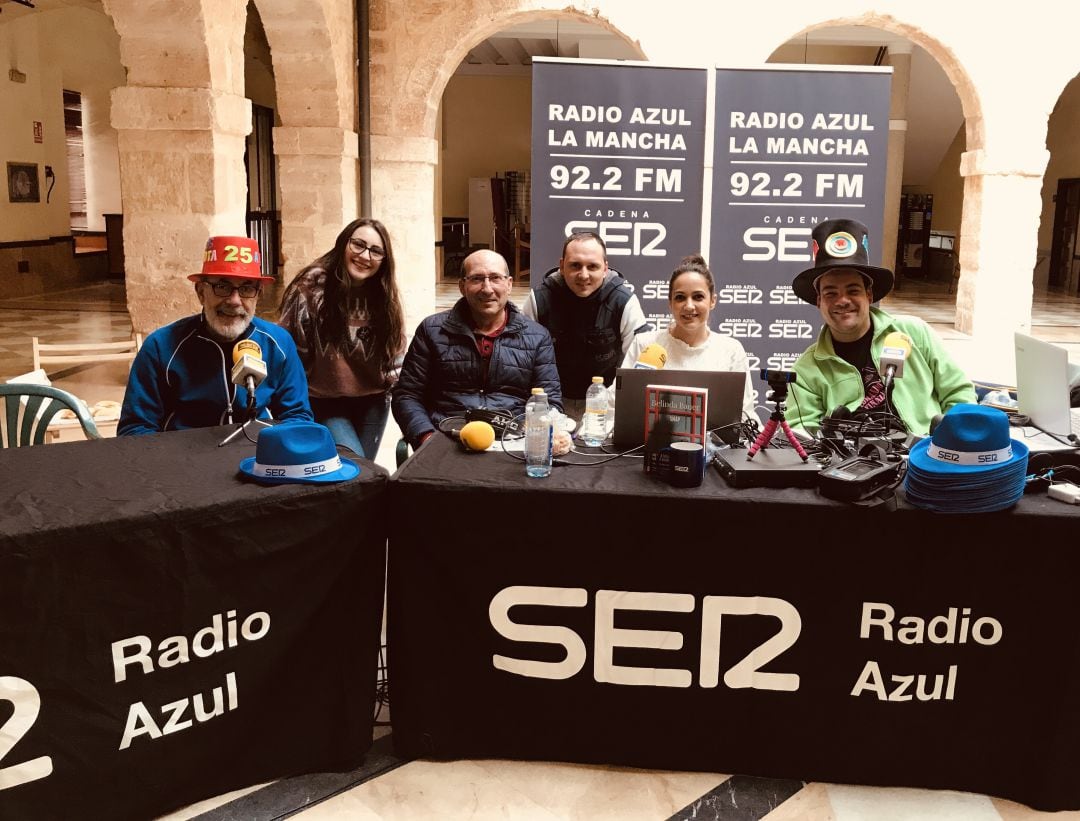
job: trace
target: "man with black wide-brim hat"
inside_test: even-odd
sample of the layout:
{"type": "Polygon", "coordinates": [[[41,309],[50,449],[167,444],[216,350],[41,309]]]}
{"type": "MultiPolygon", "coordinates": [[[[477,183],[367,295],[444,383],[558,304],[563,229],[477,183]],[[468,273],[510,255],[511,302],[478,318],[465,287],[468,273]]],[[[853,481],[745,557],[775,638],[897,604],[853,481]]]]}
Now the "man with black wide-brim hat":
{"type": "Polygon", "coordinates": [[[973,403],[977,400],[970,380],[947,353],[937,337],[925,322],[914,316],[893,316],[871,305],[891,291],[895,278],[890,270],[869,264],[869,240],[867,227],[854,219],[832,219],[821,223],[812,231],[814,266],[796,275],[792,287],[797,297],[818,307],[825,323],[816,342],[799,357],[794,366],[797,377],[787,402],[789,424],[811,430],[819,428],[823,418],[842,405],[850,412],[899,416],[911,433],[927,434],[932,418],[959,403],[973,403]],[[902,377],[892,381],[888,388],[878,368],[887,338],[898,340],[901,333],[911,345],[904,359],[902,377]]]}

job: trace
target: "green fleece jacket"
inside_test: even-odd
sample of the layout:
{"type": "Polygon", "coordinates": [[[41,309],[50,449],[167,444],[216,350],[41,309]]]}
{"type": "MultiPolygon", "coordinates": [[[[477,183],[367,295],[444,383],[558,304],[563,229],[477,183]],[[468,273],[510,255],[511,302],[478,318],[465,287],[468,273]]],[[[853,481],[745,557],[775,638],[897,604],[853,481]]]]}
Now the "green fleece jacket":
{"type": "MultiPolygon", "coordinates": [[[[953,404],[977,402],[972,383],[944,349],[939,339],[925,322],[913,316],[893,316],[878,308],[870,308],[874,332],[871,350],[874,363],[880,360],[885,336],[894,330],[906,334],[912,339],[912,349],[904,364],[903,376],[894,380],[890,404],[912,433],[927,434],[932,416],[947,411],[953,404]]],[[[857,369],[835,353],[830,332],[827,326],[822,329],[817,341],[800,356],[794,366],[798,381],[792,385],[786,405],[788,422],[791,426],[813,431],[820,427],[820,420],[842,404],[855,411],[864,399],[863,381],[857,369]]]]}

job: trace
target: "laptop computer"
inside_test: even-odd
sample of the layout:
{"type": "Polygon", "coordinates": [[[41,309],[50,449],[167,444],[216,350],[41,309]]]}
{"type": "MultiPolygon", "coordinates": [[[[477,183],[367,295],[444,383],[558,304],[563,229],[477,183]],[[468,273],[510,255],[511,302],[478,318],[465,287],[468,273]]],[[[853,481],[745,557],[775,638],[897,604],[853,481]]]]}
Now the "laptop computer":
{"type": "Polygon", "coordinates": [[[1029,417],[1033,426],[1058,437],[1066,437],[1072,434],[1080,435],[1080,409],[1070,409],[1070,385],[1080,377],[1080,366],[1069,364],[1067,350],[1016,331],[1015,347],[1018,411],[1029,417]]]}
{"type": "Polygon", "coordinates": [[[708,389],[706,425],[709,430],[741,421],[746,373],[729,371],[659,370],[628,368],[619,368],[616,373],[615,384],[614,445],[618,448],[630,448],[643,445],[645,438],[645,389],[649,384],[674,385],[708,389]]]}

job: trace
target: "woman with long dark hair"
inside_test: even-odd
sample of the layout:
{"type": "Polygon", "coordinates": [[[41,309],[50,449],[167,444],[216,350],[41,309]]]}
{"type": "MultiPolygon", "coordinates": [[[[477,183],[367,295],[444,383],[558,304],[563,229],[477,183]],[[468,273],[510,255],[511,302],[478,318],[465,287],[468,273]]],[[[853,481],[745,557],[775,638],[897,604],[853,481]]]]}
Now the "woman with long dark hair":
{"type": "Polygon", "coordinates": [[[293,335],[308,378],[310,400],[316,420],[330,429],[336,442],[371,460],[376,456],[388,416],[388,390],[393,386],[404,350],[404,316],[394,272],[394,260],[390,236],[381,221],[365,218],[351,221],[338,236],[332,249],[304,268],[288,286],[282,298],[279,323],[293,335]]]}

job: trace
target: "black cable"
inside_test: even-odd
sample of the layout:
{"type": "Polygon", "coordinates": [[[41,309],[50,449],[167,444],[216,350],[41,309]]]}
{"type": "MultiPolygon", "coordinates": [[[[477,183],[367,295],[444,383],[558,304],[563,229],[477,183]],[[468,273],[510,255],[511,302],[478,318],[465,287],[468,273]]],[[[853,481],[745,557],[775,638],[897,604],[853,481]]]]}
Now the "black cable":
{"type": "Polygon", "coordinates": [[[1025,479],[1025,492],[1030,492],[1031,490],[1044,491],[1054,484],[1056,478],[1061,475],[1067,478],[1073,477],[1080,482],[1080,467],[1069,464],[1054,466],[1052,454],[1047,452],[1032,454],[1029,458],[1029,472],[1025,479]],[[1049,463],[1044,467],[1037,468],[1032,465],[1036,461],[1049,463]]]}
{"type": "MultiPolygon", "coordinates": [[[[584,462],[567,462],[561,457],[552,459],[552,466],[571,466],[588,467],[600,465],[626,455],[631,455],[633,451],[640,450],[644,445],[622,452],[612,454],[601,445],[602,450],[607,456],[596,461],[584,462]]],[[[525,462],[526,458],[507,450],[505,444],[505,428],[501,440],[503,453],[518,461],[525,462]]],[[[598,456],[600,454],[588,454],[575,450],[571,439],[571,450],[567,453],[574,453],[583,457],[598,456]]],[[[520,414],[513,417],[514,421],[523,418],[526,414],[520,414]]]]}
{"type": "Polygon", "coordinates": [[[794,387],[797,383],[793,382],[790,390],[789,388],[789,395],[794,399],[796,406],[796,411],[800,420],[802,419],[801,407],[800,406],[797,397],[797,393],[794,389],[794,387]]]}
{"type": "Polygon", "coordinates": [[[625,456],[631,458],[644,458],[644,454],[638,454],[635,452],[644,449],[644,444],[634,447],[624,451],[610,451],[604,443],[599,446],[603,453],[611,455],[614,457],[625,456]]]}
{"type": "Polygon", "coordinates": [[[389,706],[388,667],[386,657],[387,644],[381,644],[379,649],[377,667],[376,697],[374,715],[374,726],[386,726],[390,724],[389,720],[380,720],[380,716],[384,708],[389,706]]]}
{"type": "Polygon", "coordinates": [[[448,423],[454,423],[458,421],[465,423],[467,423],[467,417],[460,415],[452,416],[445,417],[438,423],[437,427],[440,432],[450,435],[455,431],[447,427],[443,427],[448,423]]]}

